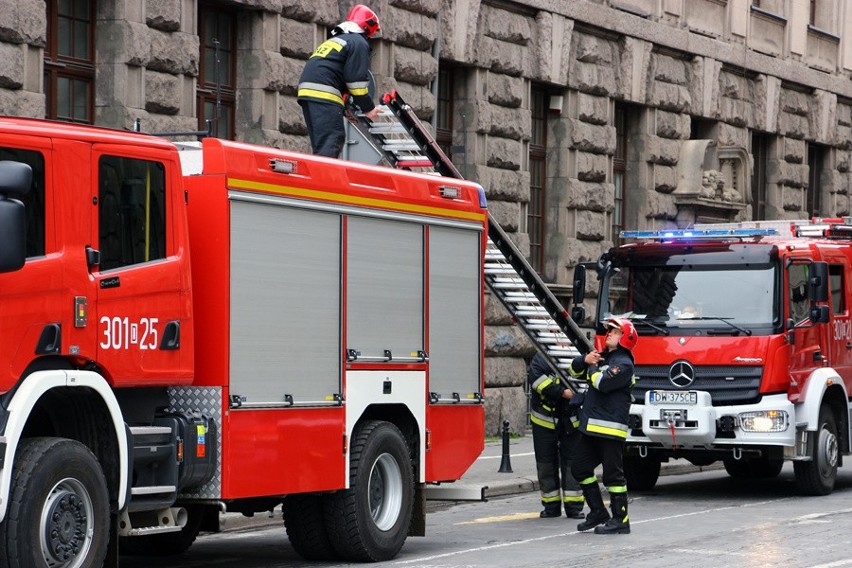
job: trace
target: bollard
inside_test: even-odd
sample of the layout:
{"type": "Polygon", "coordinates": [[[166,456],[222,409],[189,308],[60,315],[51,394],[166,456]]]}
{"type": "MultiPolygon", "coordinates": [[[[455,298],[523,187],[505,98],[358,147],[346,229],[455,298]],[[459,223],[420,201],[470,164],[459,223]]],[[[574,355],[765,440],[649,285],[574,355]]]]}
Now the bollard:
{"type": "Polygon", "coordinates": [[[500,466],[498,472],[501,473],[513,473],[510,461],[509,446],[509,420],[503,420],[502,439],[502,457],[500,466]]]}

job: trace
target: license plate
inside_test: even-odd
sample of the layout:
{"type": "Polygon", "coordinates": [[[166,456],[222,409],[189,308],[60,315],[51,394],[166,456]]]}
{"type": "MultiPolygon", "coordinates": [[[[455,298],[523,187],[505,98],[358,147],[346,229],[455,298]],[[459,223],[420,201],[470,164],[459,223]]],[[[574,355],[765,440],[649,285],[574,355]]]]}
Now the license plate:
{"type": "Polygon", "coordinates": [[[697,405],[697,391],[667,391],[651,390],[649,393],[649,403],[654,404],[676,404],[697,405]]]}

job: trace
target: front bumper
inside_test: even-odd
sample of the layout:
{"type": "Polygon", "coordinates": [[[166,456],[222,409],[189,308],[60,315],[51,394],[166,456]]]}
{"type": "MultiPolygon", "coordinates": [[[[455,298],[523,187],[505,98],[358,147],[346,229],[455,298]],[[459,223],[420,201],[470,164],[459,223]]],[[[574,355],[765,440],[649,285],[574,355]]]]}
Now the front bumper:
{"type": "Polygon", "coordinates": [[[796,440],[796,419],[794,405],[782,394],[764,396],[758,404],[729,406],[712,406],[710,395],[707,391],[697,391],[697,403],[693,405],[677,403],[649,404],[647,392],[645,405],[632,404],[630,412],[632,429],[627,439],[627,444],[640,444],[659,445],[667,449],[719,449],[740,446],[777,446],[794,447],[796,440]],[[776,426],[779,431],[749,431],[755,424],[754,416],[774,416],[778,422],[782,412],[784,417],[784,429],[776,426]]]}

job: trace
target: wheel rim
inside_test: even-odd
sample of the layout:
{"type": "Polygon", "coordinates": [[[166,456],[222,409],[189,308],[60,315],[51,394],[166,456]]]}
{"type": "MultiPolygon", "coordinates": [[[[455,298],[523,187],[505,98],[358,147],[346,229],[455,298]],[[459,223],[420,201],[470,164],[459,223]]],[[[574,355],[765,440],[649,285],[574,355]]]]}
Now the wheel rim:
{"type": "Polygon", "coordinates": [[[85,561],[93,540],[94,528],[94,510],[92,500],[86,487],[76,479],[66,478],[57,483],[48,494],[42,509],[40,526],[42,530],[40,538],[42,555],[46,565],[52,568],[77,568],[85,561]]]}
{"type": "Polygon", "coordinates": [[[819,442],[819,449],[817,459],[821,477],[825,478],[829,478],[833,476],[837,466],[838,460],[838,445],[836,435],[828,428],[824,425],[820,431],[819,442]]]}
{"type": "Polygon", "coordinates": [[[372,518],[379,529],[385,531],[390,530],[396,523],[400,515],[403,496],[403,488],[399,464],[389,453],[381,454],[374,464],[370,473],[368,489],[369,493],[369,502],[372,518]]]}

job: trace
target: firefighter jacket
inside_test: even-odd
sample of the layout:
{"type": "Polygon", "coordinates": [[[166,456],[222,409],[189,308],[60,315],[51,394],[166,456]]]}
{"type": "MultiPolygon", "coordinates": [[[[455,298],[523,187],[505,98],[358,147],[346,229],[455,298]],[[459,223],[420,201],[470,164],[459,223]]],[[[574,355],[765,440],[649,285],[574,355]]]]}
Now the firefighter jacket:
{"type": "Polygon", "coordinates": [[[577,407],[570,404],[569,400],[562,398],[562,394],[566,389],[558,377],[552,375],[552,371],[545,359],[540,353],[536,353],[528,369],[527,379],[531,398],[531,421],[545,428],[554,429],[559,425],[569,432],[578,426],[577,407]]]}
{"type": "Polygon", "coordinates": [[[318,46],[305,65],[298,86],[298,99],[331,104],[344,105],[344,93],[348,93],[362,112],[370,112],[375,106],[368,90],[370,75],[370,47],[364,34],[348,32],[337,27],[334,31],[339,32],[318,46]]]}
{"type": "Polygon", "coordinates": [[[633,354],[627,349],[619,347],[615,350],[602,353],[603,358],[597,366],[589,366],[581,355],[571,362],[570,371],[572,376],[587,379],[589,386],[581,403],[579,430],[588,435],[621,440],[625,440],[628,433],[628,425],[629,411],[632,399],[631,390],[635,382],[633,375],[634,367],[633,354]]]}

